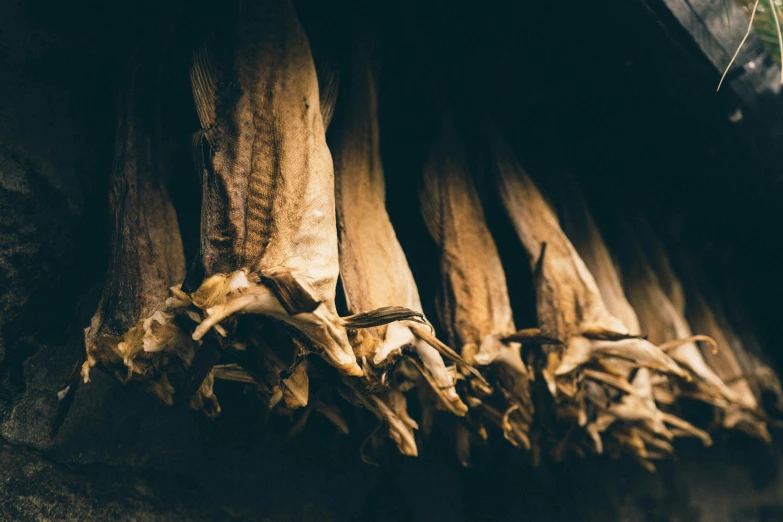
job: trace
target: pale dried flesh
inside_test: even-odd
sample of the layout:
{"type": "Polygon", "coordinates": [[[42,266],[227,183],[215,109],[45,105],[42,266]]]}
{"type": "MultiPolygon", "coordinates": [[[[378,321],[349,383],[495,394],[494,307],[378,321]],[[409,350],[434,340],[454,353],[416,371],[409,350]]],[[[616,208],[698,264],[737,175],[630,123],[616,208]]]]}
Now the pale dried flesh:
{"type": "Polygon", "coordinates": [[[289,2],[262,2],[243,5],[238,16],[233,56],[222,60],[206,46],[195,53],[192,75],[193,90],[205,140],[202,207],[201,258],[206,279],[190,297],[205,317],[192,336],[198,340],[214,326],[232,315],[250,313],[268,316],[296,327],[329,362],[347,375],[362,375],[333,301],[339,272],[335,221],[332,161],[325,139],[316,73],[307,39],[289,2]]]}

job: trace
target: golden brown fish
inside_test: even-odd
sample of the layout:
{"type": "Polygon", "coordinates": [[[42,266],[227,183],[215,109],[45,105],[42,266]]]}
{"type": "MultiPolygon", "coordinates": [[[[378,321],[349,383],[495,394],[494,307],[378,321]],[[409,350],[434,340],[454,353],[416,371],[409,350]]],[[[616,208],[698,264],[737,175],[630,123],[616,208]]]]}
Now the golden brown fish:
{"type": "MultiPolygon", "coordinates": [[[[648,260],[653,260],[650,265],[656,276],[662,289],[679,315],[685,319],[695,332],[708,336],[715,342],[713,347],[703,343],[697,346],[700,350],[706,364],[714,373],[733,393],[734,397],[724,410],[719,410],[719,423],[726,429],[738,428],[749,434],[768,441],[769,435],[765,423],[760,419],[761,414],[758,404],[724,331],[717,321],[715,312],[698,289],[693,274],[693,267],[686,262],[681,264],[688,267],[686,272],[689,276],[687,292],[672,266],[665,249],[649,224],[640,218],[634,221],[635,236],[642,246],[648,260]]],[[[676,357],[676,351],[671,354],[676,357]]]]}
{"type": "Polygon", "coordinates": [[[696,342],[706,342],[712,350],[718,349],[714,339],[705,335],[694,336],[690,326],[682,313],[671,300],[661,285],[656,272],[648,261],[645,250],[656,249],[657,268],[665,267],[668,273],[666,278],[682,288],[669,263],[662,246],[653,244],[654,239],[649,228],[637,228],[632,231],[628,230],[623,240],[627,252],[622,257],[622,265],[627,296],[638,315],[642,329],[653,343],[657,344],[695,377],[691,383],[661,383],[655,389],[656,398],[669,403],[680,394],[712,404],[722,411],[742,404],[742,398],[724,382],[706,362],[696,342]],[[641,240],[652,246],[645,249],[641,248],[641,240]]]}
{"type": "MultiPolygon", "coordinates": [[[[103,292],[98,308],[85,332],[87,359],[82,368],[83,379],[88,382],[91,368],[98,365],[109,370],[121,381],[140,381],[166,404],[173,404],[174,389],[170,377],[183,375],[190,365],[196,346],[189,336],[174,325],[163,311],[170,286],[181,282],[185,271],[185,262],[176,213],[169,197],[165,182],[168,165],[158,117],[160,106],[150,110],[142,104],[153,96],[145,96],[142,86],[149,85],[141,67],[135,71],[119,102],[114,164],[110,178],[111,240],[111,254],[103,292]]],[[[212,392],[212,376],[203,382],[190,404],[195,407],[203,407],[210,414],[217,414],[219,408],[212,392]]]]}
{"type": "MultiPolygon", "coordinates": [[[[420,312],[422,308],[416,284],[387,212],[385,204],[385,184],[380,152],[375,83],[369,61],[359,51],[352,64],[350,74],[344,74],[338,107],[339,112],[329,142],[334,158],[336,199],[339,239],[340,271],[348,309],[353,313],[367,312],[383,307],[398,306],[420,312]]],[[[419,360],[432,392],[436,394],[442,407],[458,415],[464,415],[467,409],[455,390],[454,380],[437,349],[417,335],[420,325],[397,322],[359,332],[353,339],[356,353],[366,372],[381,373],[404,352],[412,351],[419,360]]],[[[395,436],[402,450],[411,446],[412,434],[406,437],[395,436]]],[[[414,428],[411,422],[397,423],[390,422],[390,426],[414,428]]],[[[394,412],[395,408],[379,408],[380,413],[394,412]]]]}
{"type": "MultiPolygon", "coordinates": [[[[635,312],[626,298],[616,266],[575,180],[565,174],[559,184],[560,189],[558,201],[559,212],[563,229],[594,278],[603,300],[610,313],[621,320],[631,333],[640,334],[639,322],[635,312]]],[[[668,427],[675,423],[678,430],[701,439],[707,444],[711,444],[710,438],[702,431],[683,420],[660,411],[654,400],[650,370],[646,368],[637,368],[633,376],[634,365],[622,359],[603,360],[604,367],[609,366],[609,372],[593,375],[594,380],[602,379],[619,389],[630,380],[631,388],[622,390],[628,392],[619,405],[599,413],[596,419],[588,425],[588,430],[598,444],[597,435],[611,426],[611,416],[616,413],[621,420],[633,421],[623,414],[623,403],[632,407],[642,423],[626,428],[625,434],[637,431],[644,443],[645,453],[650,445],[657,447],[659,452],[671,447],[667,441],[673,437],[668,427]],[[617,373],[622,379],[617,383],[606,381],[606,377],[617,373]]],[[[639,448],[634,445],[625,451],[634,451],[639,448]]],[[[667,379],[666,375],[658,374],[658,379],[667,379]]],[[[644,459],[642,455],[636,453],[635,458],[644,459]]],[[[645,464],[648,469],[652,464],[645,464]]]]}
{"type": "Polygon", "coordinates": [[[192,336],[199,340],[208,330],[233,314],[247,313],[266,315],[295,327],[307,337],[317,351],[346,375],[363,375],[346,336],[344,322],[337,316],[334,300],[339,269],[336,230],[332,160],[326,144],[316,74],[307,39],[289,0],[242,3],[238,16],[233,56],[220,58],[207,47],[195,53],[191,79],[205,144],[202,212],[201,257],[206,278],[190,297],[206,316],[192,336]]]}
{"type": "MultiPolygon", "coordinates": [[[[638,367],[648,368],[689,379],[689,375],[660,349],[631,331],[616,317],[608,311],[594,278],[560,227],[557,216],[499,135],[492,135],[491,140],[493,158],[496,163],[499,192],[506,211],[527,253],[534,272],[539,329],[544,336],[560,340],[565,348],[549,345],[545,350],[546,360],[542,373],[557,404],[560,418],[570,424],[584,427],[588,422],[587,401],[619,418],[629,409],[624,406],[631,396],[604,381],[598,381],[581,371],[588,365],[598,364],[605,368],[606,359],[623,359],[638,367]]],[[[620,388],[627,388],[627,381],[620,388]]],[[[658,429],[662,425],[654,422],[658,429]]]]}
{"type": "MultiPolygon", "coordinates": [[[[530,448],[529,432],[534,410],[529,383],[531,376],[520,355],[521,344],[504,340],[516,332],[504,273],[499,254],[485,220],[483,208],[463,151],[465,147],[452,123],[444,120],[443,129],[425,167],[423,187],[420,192],[422,211],[428,230],[440,249],[441,293],[438,307],[442,323],[448,330],[450,343],[457,347],[467,362],[476,366],[487,376],[493,389],[469,373],[465,376],[470,383],[466,391],[473,399],[470,405],[480,414],[497,423],[507,439],[516,445],[530,448]],[[495,404],[499,402],[500,414],[494,416],[495,404]]],[[[461,460],[467,460],[465,449],[461,460]]]]}

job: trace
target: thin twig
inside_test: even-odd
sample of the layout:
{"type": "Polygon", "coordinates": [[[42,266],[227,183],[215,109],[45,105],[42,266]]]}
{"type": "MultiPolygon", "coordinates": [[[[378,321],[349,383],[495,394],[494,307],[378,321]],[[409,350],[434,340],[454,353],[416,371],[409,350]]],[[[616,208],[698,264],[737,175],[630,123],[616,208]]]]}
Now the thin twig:
{"type": "MultiPolygon", "coordinates": [[[[724,80],[729,70],[733,64],[744,44],[749,35],[752,30],[754,18],[758,8],[760,0],[756,0],[750,19],[747,31],[744,36],[732,58],[731,59],[722,76],[718,86],[717,91],[719,91],[724,80]]],[[[777,16],[776,21],[777,23],[777,16]]]]}

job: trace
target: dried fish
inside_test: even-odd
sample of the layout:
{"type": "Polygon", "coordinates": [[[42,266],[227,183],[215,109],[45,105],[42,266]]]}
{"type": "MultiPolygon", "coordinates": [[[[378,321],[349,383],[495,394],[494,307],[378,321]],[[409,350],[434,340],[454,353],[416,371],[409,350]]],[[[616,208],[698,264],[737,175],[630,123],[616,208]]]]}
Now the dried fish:
{"type": "Polygon", "coordinates": [[[754,326],[748,318],[744,309],[736,304],[739,300],[730,295],[722,304],[726,305],[724,309],[715,308],[716,318],[743,370],[743,374],[751,387],[758,402],[766,411],[769,416],[779,419],[783,414],[783,387],[778,374],[769,362],[754,331],[754,326]]]}
{"type": "Polygon", "coordinates": [[[261,314],[289,324],[305,334],[314,348],[345,375],[359,376],[363,373],[349,344],[344,324],[337,315],[334,300],[339,269],[331,156],[326,144],[316,74],[307,39],[290,2],[267,1],[241,4],[232,59],[219,60],[207,45],[195,53],[191,75],[194,97],[201,122],[205,151],[202,212],[201,257],[205,279],[190,298],[205,315],[192,337],[199,340],[208,330],[234,314],[261,314]]]}
{"type": "MultiPolygon", "coordinates": [[[[170,286],[181,281],[184,276],[185,263],[176,214],[165,185],[167,162],[157,109],[150,111],[141,105],[144,98],[139,92],[144,82],[140,71],[136,71],[120,97],[115,150],[115,160],[110,179],[110,204],[113,227],[111,234],[111,255],[101,300],[89,326],[85,331],[87,359],[82,368],[83,379],[88,382],[91,368],[97,365],[108,370],[122,382],[139,381],[166,404],[173,404],[175,389],[171,381],[183,376],[190,365],[197,344],[173,323],[170,316],[163,311],[170,286]]],[[[217,414],[219,407],[211,389],[213,380],[210,376],[201,384],[190,405],[203,409],[211,415],[217,414]]]]}
{"type": "MultiPolygon", "coordinates": [[[[652,235],[651,229],[644,227],[627,233],[623,239],[626,247],[623,263],[625,286],[629,300],[637,312],[643,331],[648,332],[650,340],[657,344],[682,366],[688,369],[695,376],[692,383],[673,383],[656,386],[655,394],[665,396],[669,394],[687,396],[709,403],[726,412],[746,407],[741,396],[727,385],[708,364],[697,345],[697,340],[705,340],[715,347],[715,340],[707,335],[695,336],[683,314],[671,300],[660,284],[656,271],[648,261],[645,251],[656,250],[656,266],[659,272],[664,271],[671,288],[682,288],[669,263],[664,250],[652,235]],[[671,385],[676,388],[673,392],[665,389],[671,385]],[[645,241],[649,248],[643,249],[641,241],[645,241]]],[[[678,299],[679,289],[674,295],[678,299]]]]}
{"type": "MultiPolygon", "coordinates": [[[[439,248],[442,286],[438,308],[442,322],[448,330],[450,344],[458,347],[465,361],[478,367],[490,380],[490,387],[470,373],[465,375],[469,382],[466,391],[477,403],[486,402],[478,411],[499,426],[506,438],[514,444],[530,448],[529,432],[534,410],[529,383],[531,376],[520,355],[521,343],[505,340],[516,333],[505,277],[498,251],[485,220],[483,208],[463,152],[464,146],[453,124],[446,118],[441,135],[432,150],[425,169],[423,185],[420,194],[423,215],[429,231],[439,248]],[[494,401],[501,411],[491,406],[494,401]]],[[[529,339],[541,334],[536,330],[523,332],[523,337],[529,339]]],[[[462,448],[462,461],[468,461],[467,448],[462,448]]]]}
{"type": "MultiPolygon", "coordinates": [[[[559,184],[560,190],[558,201],[558,206],[562,227],[593,276],[608,310],[616,317],[620,318],[633,334],[641,334],[638,316],[625,296],[618,270],[575,180],[568,175],[564,175],[559,184]]],[[[584,373],[596,380],[601,380],[618,388],[629,386],[630,390],[622,388],[627,393],[636,397],[630,400],[639,402],[638,413],[645,412],[644,422],[652,429],[648,431],[635,428],[647,445],[656,443],[647,439],[659,440],[655,436],[662,436],[668,439],[673,434],[667,429],[660,429],[664,425],[676,425],[685,435],[698,437],[707,444],[711,444],[711,439],[701,430],[678,418],[659,409],[659,405],[655,402],[650,371],[646,368],[638,368],[632,379],[633,365],[622,359],[614,360],[608,359],[603,365],[611,364],[610,368],[622,378],[615,382],[606,379],[606,374],[591,376],[593,370],[585,368],[584,373]]],[[[598,426],[590,429],[590,433],[600,433],[600,427],[608,422],[599,415],[598,426]]],[[[670,377],[665,374],[658,374],[658,382],[666,382],[670,377]]],[[[637,459],[643,458],[636,454],[637,459]]]]}
{"type": "Polygon", "coordinates": [[[668,282],[663,288],[680,314],[687,314],[687,320],[694,330],[709,337],[714,341],[716,349],[705,349],[702,345],[702,354],[708,366],[734,392],[736,399],[723,410],[719,421],[722,426],[729,429],[738,429],[766,441],[770,441],[770,437],[763,419],[764,415],[759,406],[757,400],[740,364],[735,347],[729,342],[729,337],[734,335],[727,320],[718,321],[719,312],[715,305],[710,305],[700,291],[704,284],[697,286],[693,263],[686,261],[681,263],[687,278],[687,285],[683,285],[673,269],[664,249],[649,225],[640,218],[637,222],[637,229],[641,231],[637,236],[645,246],[645,252],[655,252],[654,271],[659,280],[668,282]],[[682,290],[687,286],[687,291],[682,290]]]}
{"type": "MultiPolygon", "coordinates": [[[[605,379],[597,381],[581,371],[588,365],[596,363],[611,367],[611,360],[620,359],[632,364],[634,368],[646,368],[688,379],[690,375],[658,348],[632,331],[608,310],[593,276],[563,231],[553,210],[500,137],[493,134],[490,139],[497,170],[500,196],[507,213],[527,253],[534,272],[539,327],[544,335],[561,340],[565,347],[545,346],[546,362],[542,372],[558,409],[558,416],[570,426],[585,426],[589,423],[587,402],[592,403],[619,419],[634,423],[642,422],[658,431],[664,430],[663,425],[652,412],[639,413],[640,397],[617,390],[617,384],[608,386],[605,379]]],[[[595,443],[595,449],[600,451],[602,445],[595,443]]]]}
{"type": "MultiPolygon", "coordinates": [[[[334,158],[341,277],[348,310],[354,313],[368,311],[392,305],[420,312],[422,308],[416,284],[385,207],[385,184],[380,155],[375,82],[369,60],[359,52],[353,60],[350,73],[344,76],[340,106],[341,112],[329,139],[334,158]]],[[[431,383],[429,391],[437,396],[441,407],[461,416],[468,410],[455,390],[454,379],[448,370],[439,351],[449,353],[449,349],[430,337],[427,327],[403,322],[396,323],[370,328],[353,336],[352,341],[357,357],[365,361],[364,371],[369,373],[367,364],[379,369],[389,365],[404,352],[413,351],[422,364],[425,381],[431,383]]],[[[377,410],[384,414],[394,410],[402,419],[399,409],[378,406],[377,410]]],[[[412,439],[395,437],[399,444],[409,445],[412,439]]]]}

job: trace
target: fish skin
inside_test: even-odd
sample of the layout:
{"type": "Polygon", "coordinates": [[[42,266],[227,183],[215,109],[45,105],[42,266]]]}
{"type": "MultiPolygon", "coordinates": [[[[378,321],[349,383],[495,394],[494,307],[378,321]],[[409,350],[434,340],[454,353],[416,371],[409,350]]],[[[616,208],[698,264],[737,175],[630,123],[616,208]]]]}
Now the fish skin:
{"type": "MultiPolygon", "coordinates": [[[[649,339],[653,344],[662,345],[668,341],[691,338],[693,334],[691,327],[661,286],[655,273],[637,239],[637,235],[629,231],[625,240],[627,250],[623,265],[627,296],[638,315],[642,330],[648,333],[649,339]]],[[[686,342],[667,352],[677,363],[695,376],[694,384],[716,404],[737,402],[739,398],[709,366],[695,342],[686,342]]]]}
{"type": "Polygon", "coordinates": [[[462,144],[456,130],[450,122],[445,122],[438,142],[433,149],[425,169],[424,182],[420,195],[423,216],[430,234],[441,249],[440,259],[442,279],[442,322],[449,330],[450,343],[460,347],[468,344],[481,345],[487,335],[506,336],[516,332],[503,268],[496,245],[487,226],[482,205],[474,182],[467,168],[462,144]]]}

